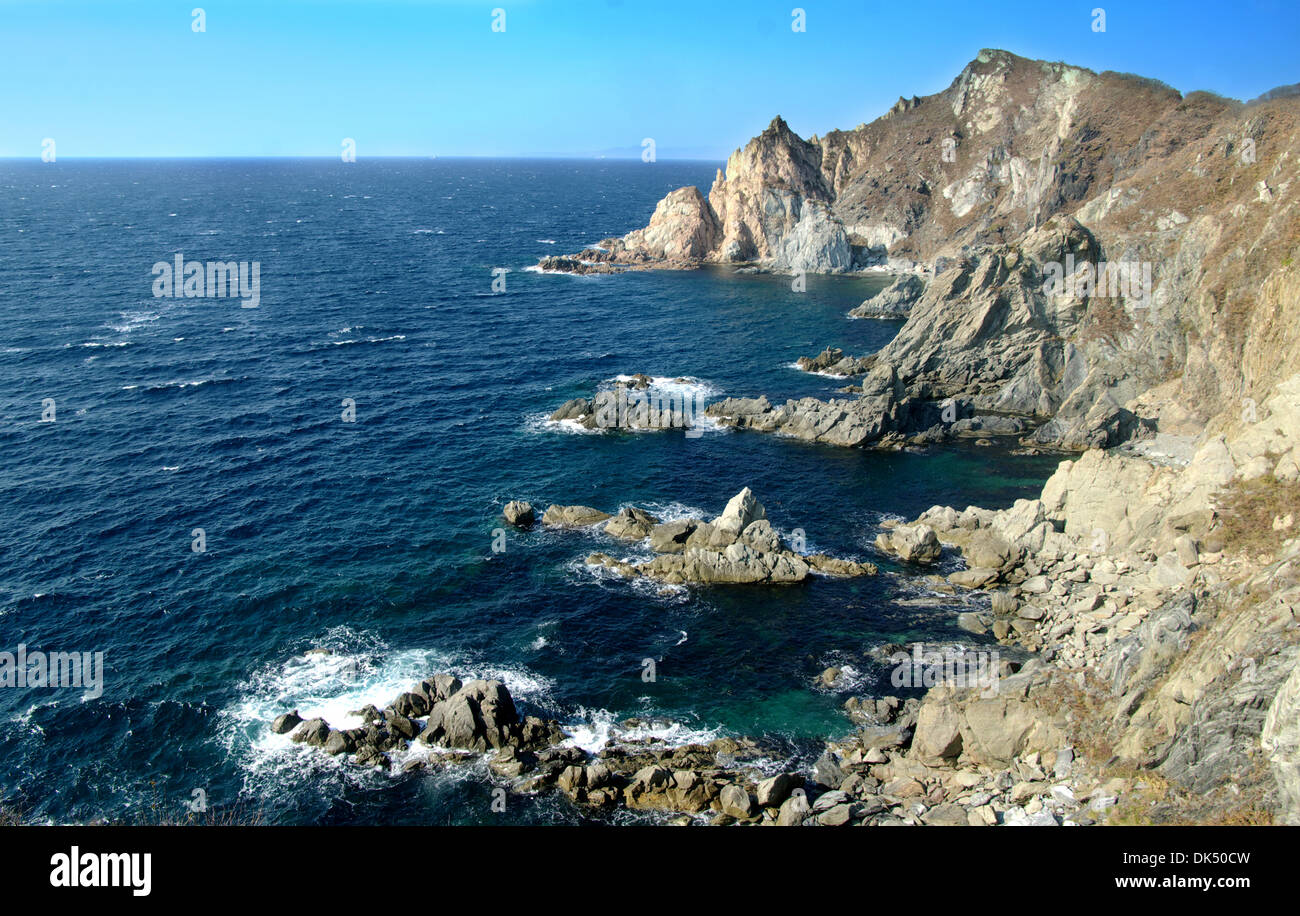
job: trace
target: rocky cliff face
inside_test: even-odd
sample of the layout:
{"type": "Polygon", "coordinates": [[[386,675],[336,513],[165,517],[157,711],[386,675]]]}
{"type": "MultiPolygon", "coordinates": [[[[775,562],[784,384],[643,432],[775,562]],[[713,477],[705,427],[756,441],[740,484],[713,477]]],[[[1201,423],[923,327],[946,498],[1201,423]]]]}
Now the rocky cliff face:
{"type": "MultiPolygon", "coordinates": [[[[609,243],[613,258],[642,266],[690,266],[706,262],[753,262],[776,270],[836,272],[875,264],[933,276],[924,291],[909,293],[907,325],[879,355],[875,371],[839,421],[871,433],[826,438],[848,444],[896,444],[932,423],[931,412],[899,408],[905,401],[962,399],[975,410],[1009,411],[1036,418],[1035,442],[1073,448],[1113,445],[1155,430],[1230,429],[1242,409],[1267,397],[1276,383],[1300,369],[1300,278],[1292,265],[1300,235],[1296,177],[1300,154],[1300,98],[1285,96],[1247,105],[1203,93],[1185,96],[1155,81],[982,51],[945,91],[904,102],[873,123],[804,141],[779,118],[732,157],[705,199],[684,189],[666,199],[649,227],[609,243]]],[[[821,402],[790,410],[789,422],[744,423],[791,433],[821,427],[831,406],[821,402]]]]}
{"type": "MultiPolygon", "coordinates": [[[[1295,537],[1300,497],[1292,464],[1300,435],[1300,378],[1299,374],[1283,382],[1250,422],[1229,435],[1190,440],[1182,459],[1174,441],[1132,452],[1093,450],[1062,464],[1037,498],[1000,511],[935,507],[915,521],[961,553],[970,567],[949,577],[954,585],[990,590],[990,613],[978,622],[1002,643],[1028,648],[1057,669],[1046,682],[1068,687],[1077,713],[1065,729],[1077,746],[1093,743],[1092,760],[1160,775],[1170,786],[1154,820],[1268,820],[1300,824],[1300,745],[1297,734],[1297,667],[1300,663],[1300,540],[1295,537]]],[[[933,759],[976,708],[977,696],[943,690],[926,698],[921,709],[915,752],[933,759]]],[[[1060,694],[1049,690],[1033,721],[1058,722],[1060,694]]],[[[1062,738],[1023,742],[1018,751],[1054,751],[1062,738]]],[[[1001,735],[1015,723],[985,723],[993,735],[1001,735]]]]}

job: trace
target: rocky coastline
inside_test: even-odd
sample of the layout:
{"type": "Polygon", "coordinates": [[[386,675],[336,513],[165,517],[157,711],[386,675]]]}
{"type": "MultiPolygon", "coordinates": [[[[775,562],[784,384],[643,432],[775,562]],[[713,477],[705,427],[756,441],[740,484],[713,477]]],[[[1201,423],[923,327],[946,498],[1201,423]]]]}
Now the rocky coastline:
{"type": "MultiPolygon", "coordinates": [[[[996,692],[946,680],[929,687],[898,733],[875,745],[862,732],[826,749],[838,776],[804,775],[814,806],[847,823],[1300,823],[1300,404],[1300,213],[1293,164],[1300,156],[1300,101],[1293,92],[1268,93],[1247,104],[1206,93],[1183,94],[1153,80],[984,50],[940,94],[903,101],[876,122],[804,140],[779,118],[731,157],[706,195],[691,187],[668,194],[645,228],[601,243],[598,261],[622,269],[685,269],[710,264],[784,273],[890,271],[894,284],[850,312],[848,317],[904,321],[891,343],[858,361],[831,347],[798,368],[855,377],[837,396],[776,402],[761,394],[716,400],[704,412],[717,425],[847,447],[922,449],[959,437],[986,444],[1011,438],[1025,451],[1060,450],[1066,458],[1038,497],[1001,509],[941,506],[877,532],[876,549],[924,576],[940,562],[959,558],[962,568],[927,580],[976,603],[956,621],[978,647],[1028,654],[1023,666],[1000,666],[996,692]]],[[[887,701],[864,696],[859,709],[887,701]]]]}
{"type": "MultiPolygon", "coordinates": [[[[363,765],[393,765],[392,753],[419,744],[489,757],[489,770],[515,792],[559,791],[583,808],[660,810],[685,822],[788,825],[1086,825],[1100,823],[1300,823],[1300,341],[1300,222],[1294,164],[1300,157],[1300,98],[1282,92],[1245,104],[1206,93],[1182,94],[1156,81],[983,50],[942,93],[906,101],[872,123],[803,140],[779,117],[727,161],[708,193],[681,187],[660,201],[647,226],[569,256],[543,258],[538,269],[585,274],[719,265],[784,273],[894,272],[894,283],[845,317],[904,320],[895,338],[878,352],[855,358],[830,347],[798,368],[856,379],[841,398],[724,397],[703,411],[717,425],[848,447],[925,448],[953,438],[1013,438],[1022,448],[1068,453],[1038,496],[1003,508],[934,506],[916,519],[880,526],[874,547],[942,592],[967,596],[971,607],[954,622],[970,637],[957,664],[927,662],[920,646],[883,647],[863,664],[887,665],[915,696],[850,696],[844,709],[855,730],[827,743],[816,760],[765,771],[759,742],[745,737],[680,748],[648,739],[584,752],[555,720],[520,716],[502,683],[432,677],[350,730],[282,715],[273,730],[363,765]]],[[[642,509],[550,505],[539,518],[549,530],[597,526],[612,539],[649,547],[650,558],[590,554],[587,566],[668,586],[791,586],[813,574],[875,575],[874,563],[807,555],[786,543],[747,488],[715,518],[663,520],[642,509]]],[[[596,429],[610,392],[566,402],[550,419],[596,429]]],[[[522,528],[539,521],[533,506],[514,500],[502,516],[522,528]]]]}

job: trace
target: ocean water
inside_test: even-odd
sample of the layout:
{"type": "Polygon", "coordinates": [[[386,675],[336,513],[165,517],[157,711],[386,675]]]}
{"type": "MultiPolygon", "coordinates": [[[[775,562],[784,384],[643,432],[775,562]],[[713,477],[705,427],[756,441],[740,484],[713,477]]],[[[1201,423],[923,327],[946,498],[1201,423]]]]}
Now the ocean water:
{"type": "Polygon", "coordinates": [[[708,187],[717,163],[383,160],[347,164],[319,160],[0,163],[0,650],[103,651],[104,694],[91,700],[75,689],[0,689],[0,799],[53,822],[177,816],[200,789],[214,811],[238,809],[271,823],[574,823],[584,815],[554,798],[511,798],[506,814],[490,812],[491,785],[481,764],[416,774],[363,772],[269,733],[268,718],[294,707],[336,722],[367,701],[382,705],[413,681],[438,671],[504,678],[525,711],[558,717],[581,745],[596,748],[629,716],[674,742],[734,733],[765,737],[788,763],[852,727],[839,708],[847,694],[892,693],[887,673],[864,654],[889,640],[972,641],[954,626],[959,599],[935,608],[897,603],[926,592],[916,575],[876,556],[871,544],[882,518],[913,515],[936,503],[1000,506],[1035,492],[1057,462],[960,444],[917,455],[838,449],[746,432],[577,434],[544,420],[554,407],[623,373],[685,378],[703,395],[829,396],[841,382],[792,370],[793,359],[835,344],[856,355],[880,349],[899,324],[844,317],[883,280],[810,276],[806,292],[792,292],[789,278],[716,270],[577,277],[528,271],[541,255],[564,253],[643,225],[663,193],[687,183],[708,187]],[[713,515],[743,486],[753,487],[779,530],[803,529],[810,549],[881,562],[880,577],[777,588],[654,589],[600,577],[581,562],[597,548],[625,556],[639,550],[589,532],[511,531],[493,548],[501,504],[512,499],[713,515]],[[152,266],[180,253],[190,260],[259,262],[260,307],[229,298],[154,298],[152,266]],[[818,689],[816,675],[831,663],[848,667],[845,691],[818,689]],[[655,659],[656,681],[641,680],[645,658],[655,659]],[[344,398],[355,401],[355,423],[342,420],[344,398]],[[194,528],[204,529],[206,550],[193,551],[194,528]],[[505,268],[505,291],[493,291],[495,269],[505,268]]]}

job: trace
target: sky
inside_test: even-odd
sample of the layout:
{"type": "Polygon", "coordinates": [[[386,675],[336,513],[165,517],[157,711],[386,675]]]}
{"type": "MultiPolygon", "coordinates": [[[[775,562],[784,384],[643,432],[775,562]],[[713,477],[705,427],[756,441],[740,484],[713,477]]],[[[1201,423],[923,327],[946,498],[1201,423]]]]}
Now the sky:
{"type": "Polygon", "coordinates": [[[1199,88],[1246,100],[1278,85],[1300,82],[1300,0],[982,0],[893,2],[810,0],[441,0],[0,0],[0,157],[40,157],[44,139],[54,139],[58,157],[337,156],[350,137],[358,156],[640,156],[645,138],[653,138],[658,159],[722,159],[780,114],[803,137],[871,121],[901,97],[941,92],[982,47],[1002,48],[1024,56],[1155,77],[1186,93],[1199,88]],[[202,9],[205,31],[194,31],[196,7],[202,9]],[[1105,31],[1095,30],[1097,8],[1105,10],[1105,31]],[[796,31],[795,8],[803,10],[804,31],[796,31]]]}

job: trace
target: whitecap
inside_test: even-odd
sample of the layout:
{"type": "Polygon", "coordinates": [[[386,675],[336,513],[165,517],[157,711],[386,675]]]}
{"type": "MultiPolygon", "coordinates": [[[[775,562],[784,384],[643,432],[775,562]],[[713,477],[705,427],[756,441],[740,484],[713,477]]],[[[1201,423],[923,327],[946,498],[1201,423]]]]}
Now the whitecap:
{"type": "MultiPolygon", "coordinates": [[[[708,382],[691,376],[650,376],[649,391],[681,396],[704,397],[715,397],[721,393],[720,389],[708,382]]],[[[619,374],[608,380],[608,384],[633,382],[635,376],[627,374],[619,374]]]]}
{"type": "Polygon", "coordinates": [[[550,412],[531,415],[526,418],[525,426],[528,431],[534,433],[552,433],[557,432],[570,434],[591,435],[600,435],[605,431],[600,429],[589,429],[581,425],[580,421],[575,419],[555,420],[550,419],[550,412]]]}
{"type": "Polygon", "coordinates": [[[633,742],[656,741],[669,748],[695,744],[707,744],[724,735],[720,727],[691,726],[681,722],[657,718],[631,727],[624,726],[613,713],[605,709],[588,710],[580,707],[574,717],[560,724],[568,737],[564,744],[595,754],[608,747],[633,742]]]}

